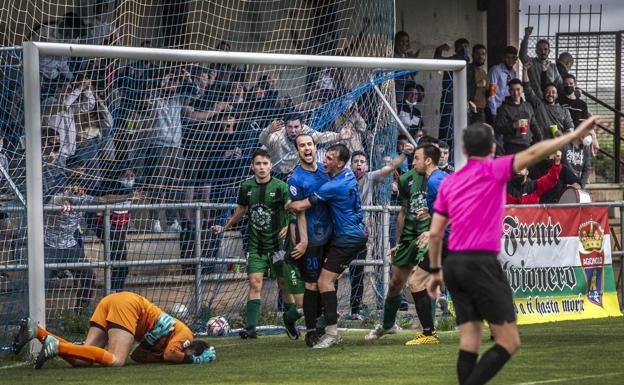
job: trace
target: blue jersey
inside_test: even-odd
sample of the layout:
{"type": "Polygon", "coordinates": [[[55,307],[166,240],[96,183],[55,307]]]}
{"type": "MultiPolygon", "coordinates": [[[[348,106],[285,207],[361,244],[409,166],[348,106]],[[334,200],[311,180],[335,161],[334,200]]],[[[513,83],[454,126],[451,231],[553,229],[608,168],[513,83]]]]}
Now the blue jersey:
{"type": "Polygon", "coordinates": [[[449,175],[445,172],[437,169],[432,172],[427,181],[427,192],[426,197],[429,214],[433,216],[433,209],[434,203],[438,193],[440,185],[443,179],[449,175]]]}
{"type": "Polygon", "coordinates": [[[355,246],[360,245],[367,240],[367,234],[360,202],[360,197],[355,175],[350,169],[346,168],[326,183],[314,194],[316,199],[321,202],[326,202],[329,206],[334,227],[334,231],[332,241],[332,245],[343,246],[355,246]]]}
{"type": "MultiPolygon", "coordinates": [[[[324,172],[322,163],[317,163],[317,172],[311,172],[304,169],[300,166],[296,167],[288,182],[290,196],[292,201],[302,200],[310,197],[323,185],[329,180],[328,175],[324,172]]],[[[308,246],[321,246],[327,244],[332,234],[332,223],[328,207],[324,202],[319,202],[305,211],[307,224],[308,240],[308,246]]]]}

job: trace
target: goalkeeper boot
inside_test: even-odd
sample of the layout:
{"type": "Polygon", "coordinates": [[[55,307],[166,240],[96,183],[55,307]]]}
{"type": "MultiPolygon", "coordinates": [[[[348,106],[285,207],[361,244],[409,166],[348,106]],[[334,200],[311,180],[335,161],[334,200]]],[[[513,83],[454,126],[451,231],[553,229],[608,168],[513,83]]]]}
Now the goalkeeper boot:
{"type": "Polygon", "coordinates": [[[426,335],[422,332],[418,332],[415,337],[415,338],[406,342],[405,345],[409,346],[414,345],[422,345],[439,344],[440,342],[439,338],[436,331],[433,331],[431,335],[426,335]]]}
{"type": "Polygon", "coordinates": [[[327,348],[338,345],[341,341],[341,339],[340,335],[336,335],[324,334],[312,348],[319,349],[327,348]]]}
{"type": "Polygon", "coordinates": [[[292,340],[298,340],[300,336],[300,332],[298,328],[295,324],[296,323],[288,321],[287,317],[287,313],[283,313],[283,320],[287,336],[292,340]]]}
{"type": "Polygon", "coordinates": [[[391,328],[387,329],[384,329],[382,325],[378,325],[365,336],[365,340],[369,341],[373,340],[377,340],[381,338],[386,335],[390,335],[395,334],[402,329],[399,325],[395,324],[391,328]]]}
{"type": "Polygon", "coordinates": [[[12,350],[16,355],[20,353],[24,346],[36,337],[37,327],[37,323],[29,317],[20,320],[20,328],[18,332],[15,336],[12,346],[12,350]]]}
{"type": "Polygon", "coordinates": [[[241,339],[257,339],[257,334],[255,328],[244,328],[239,331],[239,335],[241,339]]]}
{"type": "Polygon", "coordinates": [[[44,364],[48,360],[57,356],[58,354],[59,341],[55,338],[49,335],[44,339],[42,348],[37,357],[35,365],[35,369],[40,369],[44,364]]]}
{"type": "Polygon", "coordinates": [[[311,330],[306,332],[305,339],[306,345],[309,347],[314,347],[314,346],[319,340],[322,335],[323,332],[319,332],[315,330],[311,330]]]}

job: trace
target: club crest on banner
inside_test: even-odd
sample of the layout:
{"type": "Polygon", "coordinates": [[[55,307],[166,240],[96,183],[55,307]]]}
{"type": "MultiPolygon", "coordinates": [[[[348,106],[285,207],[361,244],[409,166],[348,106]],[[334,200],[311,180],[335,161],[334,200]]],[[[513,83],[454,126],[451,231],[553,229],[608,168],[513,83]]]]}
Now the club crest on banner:
{"type": "Polygon", "coordinates": [[[604,231],[598,222],[591,220],[580,224],[579,229],[580,250],[579,254],[587,285],[587,295],[590,302],[602,307],[603,303],[602,298],[603,294],[605,253],[603,247],[604,231]]]}

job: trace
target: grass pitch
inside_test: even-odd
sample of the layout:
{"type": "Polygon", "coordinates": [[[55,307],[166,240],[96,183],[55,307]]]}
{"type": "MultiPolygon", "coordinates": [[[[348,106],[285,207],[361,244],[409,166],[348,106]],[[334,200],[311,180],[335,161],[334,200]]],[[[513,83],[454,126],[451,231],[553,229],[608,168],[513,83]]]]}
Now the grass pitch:
{"type": "MultiPolygon", "coordinates": [[[[445,331],[441,335],[442,344],[429,346],[404,346],[404,342],[412,338],[414,332],[406,331],[399,334],[371,343],[364,341],[364,332],[344,332],[341,346],[323,350],[313,350],[306,347],[303,340],[291,342],[285,335],[261,337],[257,340],[241,340],[237,338],[209,339],[217,351],[217,362],[204,365],[168,365],[164,364],[142,365],[130,363],[125,368],[71,368],[60,359],[50,362],[41,370],[35,370],[16,358],[0,359],[0,382],[6,384],[263,384],[456,384],[455,366],[458,347],[458,333],[445,331]]],[[[519,352],[491,382],[495,384],[622,384],[624,376],[624,317],[533,325],[521,327],[522,346],[519,352]]],[[[491,342],[484,337],[482,350],[489,348],[491,342]]]]}

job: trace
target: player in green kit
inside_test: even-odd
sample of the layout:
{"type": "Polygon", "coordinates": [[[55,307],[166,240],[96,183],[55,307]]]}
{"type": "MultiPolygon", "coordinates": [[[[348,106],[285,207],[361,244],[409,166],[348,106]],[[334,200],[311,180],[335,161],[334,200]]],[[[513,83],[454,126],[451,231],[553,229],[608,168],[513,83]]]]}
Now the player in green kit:
{"type": "Polygon", "coordinates": [[[282,247],[273,255],[274,266],[280,288],[282,288],[283,300],[286,310],[283,314],[283,320],[287,336],[293,340],[297,340],[300,336],[300,332],[295,322],[303,316],[303,296],[305,289],[300,270],[295,259],[293,258],[292,253],[297,242],[297,235],[296,231],[297,221],[296,216],[290,213],[285,213],[282,218],[284,227],[288,225],[286,235],[282,242],[282,247]]]}
{"type": "Polygon", "coordinates": [[[246,327],[238,334],[244,339],[258,337],[255,330],[261,306],[261,292],[264,272],[275,273],[273,260],[276,253],[282,249],[280,235],[285,225],[284,216],[288,215],[283,206],[291,199],[289,199],[287,183],[272,177],[270,173],[272,165],[270,155],[266,150],[259,149],[253,154],[251,166],[254,176],[241,184],[237,201],[237,206],[233,213],[224,226],[212,226],[212,232],[217,234],[228,230],[247,214],[249,222],[248,227],[248,250],[247,268],[249,284],[249,293],[246,308],[246,327]]]}
{"type": "Polygon", "coordinates": [[[392,271],[387,295],[384,303],[383,324],[379,325],[366,336],[365,340],[376,340],[387,334],[394,334],[401,328],[395,324],[397,312],[401,304],[401,293],[413,269],[426,256],[427,248],[420,238],[429,228],[430,222],[427,203],[427,180],[413,168],[400,177],[398,186],[401,206],[397,219],[397,247],[392,250],[392,271]]]}

